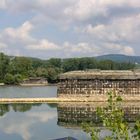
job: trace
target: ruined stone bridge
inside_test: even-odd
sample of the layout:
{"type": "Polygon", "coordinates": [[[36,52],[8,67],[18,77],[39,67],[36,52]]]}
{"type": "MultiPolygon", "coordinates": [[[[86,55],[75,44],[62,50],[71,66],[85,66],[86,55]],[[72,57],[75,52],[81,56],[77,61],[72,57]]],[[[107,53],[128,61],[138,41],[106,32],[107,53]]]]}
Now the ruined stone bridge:
{"type": "Polygon", "coordinates": [[[107,93],[111,91],[116,93],[117,94],[122,96],[124,100],[140,100],[140,72],[139,70],[135,70],[131,71],[125,70],[120,71],[120,70],[90,70],[86,71],[74,71],[65,73],[60,75],[60,82],[58,88],[58,97],[63,98],[90,98],[90,100],[103,101],[107,100],[107,93]]]}

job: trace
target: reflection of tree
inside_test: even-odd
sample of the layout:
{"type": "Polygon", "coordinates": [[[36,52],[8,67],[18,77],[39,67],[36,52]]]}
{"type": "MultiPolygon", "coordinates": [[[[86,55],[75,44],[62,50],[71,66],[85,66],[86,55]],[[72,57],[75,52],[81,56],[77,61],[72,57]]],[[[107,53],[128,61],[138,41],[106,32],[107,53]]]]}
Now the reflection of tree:
{"type": "Polygon", "coordinates": [[[57,103],[48,103],[47,105],[52,108],[56,108],[57,107],[57,103]]]}
{"type": "Polygon", "coordinates": [[[43,104],[41,103],[37,103],[39,104],[0,104],[0,116],[2,116],[8,112],[10,111],[10,105],[14,111],[17,112],[24,112],[28,111],[32,109],[32,106],[39,106],[43,104]]]}
{"type": "Polygon", "coordinates": [[[11,105],[14,111],[17,112],[17,111],[20,112],[25,112],[31,109],[32,108],[32,104],[13,104],[11,105]]]}
{"type": "Polygon", "coordinates": [[[14,111],[17,112],[24,112],[28,111],[32,109],[32,106],[40,106],[42,104],[13,104],[11,105],[14,111]]]}
{"type": "Polygon", "coordinates": [[[6,113],[9,112],[10,109],[9,104],[0,104],[0,116],[2,116],[6,113]]]}

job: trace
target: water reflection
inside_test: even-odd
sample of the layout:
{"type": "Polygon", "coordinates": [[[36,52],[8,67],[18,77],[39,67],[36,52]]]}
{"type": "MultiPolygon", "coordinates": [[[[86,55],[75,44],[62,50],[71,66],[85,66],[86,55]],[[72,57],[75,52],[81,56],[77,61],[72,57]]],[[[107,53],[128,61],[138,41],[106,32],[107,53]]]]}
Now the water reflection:
{"type": "MultiPolygon", "coordinates": [[[[105,103],[98,102],[96,103],[89,103],[91,104],[83,103],[61,103],[57,104],[53,103],[47,104],[46,105],[51,108],[57,109],[58,123],[58,125],[63,126],[67,126],[65,127],[72,126],[77,126],[81,125],[82,122],[91,122],[98,123],[99,121],[99,119],[96,113],[96,111],[97,107],[101,107],[104,108],[108,105],[105,103]]],[[[129,103],[124,103],[123,102],[122,107],[125,113],[124,118],[129,122],[133,122],[140,118],[140,102],[127,102],[129,103]]],[[[32,107],[38,106],[38,107],[42,105],[42,103],[28,104],[22,104],[24,103],[18,104],[20,103],[16,104],[16,103],[14,104],[0,104],[0,116],[2,116],[12,110],[15,112],[26,112],[32,110],[32,107]]]]}
{"type": "MultiPolygon", "coordinates": [[[[92,122],[96,123],[100,122],[98,117],[96,114],[96,108],[100,106],[101,107],[106,107],[106,103],[92,103],[88,104],[84,103],[70,103],[50,104],[46,104],[42,103],[44,104],[0,104],[0,138],[6,140],[43,140],[45,139],[50,140],[62,137],[72,136],[80,140],[90,140],[89,136],[81,130],[81,123],[84,122],[92,122]]],[[[135,120],[140,118],[140,103],[125,103],[121,105],[125,112],[125,119],[129,121],[130,122],[134,122],[135,120]]]]}
{"type": "MultiPolygon", "coordinates": [[[[101,103],[97,102],[99,103],[88,104],[74,103],[65,104],[65,103],[58,104],[57,108],[58,114],[58,125],[63,126],[69,128],[81,127],[81,123],[84,122],[91,122],[97,125],[97,126],[100,125],[100,120],[96,112],[97,107],[100,107],[105,108],[107,104],[105,103],[101,103]]],[[[140,102],[136,103],[132,102],[133,103],[123,103],[122,106],[123,109],[125,114],[124,115],[125,120],[126,120],[131,123],[137,121],[135,120],[140,119],[140,102]]]]}
{"type": "Polygon", "coordinates": [[[89,140],[89,136],[81,130],[70,129],[66,129],[65,127],[58,126],[57,123],[58,118],[57,113],[57,109],[56,104],[8,104],[1,104],[0,107],[1,116],[0,119],[0,138],[6,140],[43,140],[48,139],[46,140],[51,140],[63,137],[72,136],[78,139],[83,140],[89,140]]]}
{"type": "Polygon", "coordinates": [[[52,109],[46,104],[1,104],[0,107],[1,116],[0,119],[0,135],[1,139],[8,140],[34,140],[38,138],[38,139],[43,140],[43,139],[48,136],[42,136],[46,134],[46,131],[48,131],[48,128],[46,129],[42,128],[45,127],[43,126],[48,127],[48,124],[52,120],[56,118],[56,109],[52,109]],[[43,133],[42,135],[41,133],[39,129],[41,129],[43,133]]]}
{"type": "Polygon", "coordinates": [[[33,106],[40,106],[41,104],[42,103],[38,104],[40,103],[36,104],[0,104],[0,116],[2,116],[10,111],[10,108],[14,110],[12,111],[19,112],[25,112],[31,110],[33,106]]]}

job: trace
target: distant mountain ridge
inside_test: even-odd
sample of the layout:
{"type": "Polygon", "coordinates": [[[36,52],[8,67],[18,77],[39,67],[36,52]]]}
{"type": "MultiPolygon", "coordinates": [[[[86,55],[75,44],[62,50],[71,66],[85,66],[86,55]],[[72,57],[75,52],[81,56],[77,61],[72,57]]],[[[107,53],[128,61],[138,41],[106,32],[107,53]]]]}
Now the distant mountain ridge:
{"type": "Polygon", "coordinates": [[[120,62],[127,62],[136,63],[140,64],[140,56],[131,56],[119,54],[110,54],[106,55],[103,55],[95,57],[97,60],[110,60],[120,62]]]}
{"type": "MultiPolygon", "coordinates": [[[[94,57],[90,57],[93,58],[94,58],[98,60],[110,60],[118,62],[127,62],[136,63],[140,64],[140,56],[132,56],[120,54],[108,54],[106,55],[102,55],[94,57]]],[[[17,56],[18,57],[25,57],[30,59],[34,61],[38,60],[39,62],[39,60],[44,61],[50,60],[48,59],[44,60],[46,59],[44,59],[32,57],[22,56],[17,56]]],[[[11,59],[15,57],[17,57],[15,56],[9,56],[10,58],[11,59]]],[[[67,58],[61,58],[64,60],[65,59],[69,59],[67,58]]],[[[84,58],[86,57],[82,57],[80,58],[84,58]]]]}

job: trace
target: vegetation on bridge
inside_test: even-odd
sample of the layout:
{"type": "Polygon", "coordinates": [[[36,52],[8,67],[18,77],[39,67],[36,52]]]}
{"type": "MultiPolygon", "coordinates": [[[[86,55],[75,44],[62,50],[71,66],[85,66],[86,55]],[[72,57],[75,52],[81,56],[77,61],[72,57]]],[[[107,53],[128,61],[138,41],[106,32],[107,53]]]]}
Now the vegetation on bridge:
{"type": "MultiPolygon", "coordinates": [[[[106,108],[102,108],[98,107],[96,112],[98,117],[100,118],[100,122],[104,128],[107,132],[107,134],[101,139],[106,140],[139,140],[140,138],[140,122],[136,117],[136,121],[132,127],[131,125],[130,127],[129,122],[126,121],[124,117],[124,110],[123,110],[121,105],[122,101],[121,97],[115,94],[116,93],[109,92],[111,93],[108,93],[108,105],[106,108]]],[[[96,125],[91,124],[87,123],[84,123],[83,126],[83,130],[89,134],[90,134],[91,138],[91,140],[100,140],[101,138],[102,128],[97,128],[96,125]]]]}

